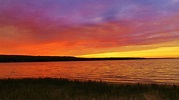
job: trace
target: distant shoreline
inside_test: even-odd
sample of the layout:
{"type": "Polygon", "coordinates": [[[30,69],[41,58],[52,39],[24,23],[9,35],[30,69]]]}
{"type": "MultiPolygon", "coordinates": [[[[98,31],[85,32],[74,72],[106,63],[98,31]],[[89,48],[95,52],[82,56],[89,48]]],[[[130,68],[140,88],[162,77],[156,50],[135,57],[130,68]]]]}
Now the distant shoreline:
{"type": "Polygon", "coordinates": [[[136,60],[151,59],[178,59],[176,58],[147,58],[131,57],[116,57],[100,58],[84,58],[80,57],[66,56],[37,56],[21,55],[0,55],[0,62],[46,62],[61,61],[93,61],[108,60],[136,60]]]}

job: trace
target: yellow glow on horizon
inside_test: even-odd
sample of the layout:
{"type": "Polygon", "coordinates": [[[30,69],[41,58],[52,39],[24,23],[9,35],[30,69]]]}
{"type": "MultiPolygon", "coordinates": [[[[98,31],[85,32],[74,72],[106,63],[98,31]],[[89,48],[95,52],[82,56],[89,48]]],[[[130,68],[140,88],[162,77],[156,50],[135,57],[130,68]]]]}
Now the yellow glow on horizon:
{"type": "Polygon", "coordinates": [[[136,51],[120,52],[115,52],[105,53],[95,54],[83,55],[79,57],[141,57],[152,58],[156,58],[154,57],[158,58],[162,58],[173,57],[179,57],[179,47],[177,46],[175,47],[163,47],[152,49],[144,50],[136,51]]]}

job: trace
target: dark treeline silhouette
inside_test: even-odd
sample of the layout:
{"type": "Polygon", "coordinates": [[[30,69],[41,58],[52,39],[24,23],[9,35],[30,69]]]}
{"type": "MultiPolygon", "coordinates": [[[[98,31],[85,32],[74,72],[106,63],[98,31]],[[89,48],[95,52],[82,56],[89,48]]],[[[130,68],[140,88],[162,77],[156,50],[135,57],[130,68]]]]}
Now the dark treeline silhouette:
{"type": "Polygon", "coordinates": [[[19,55],[0,55],[0,62],[40,62],[55,61],[87,61],[102,60],[126,60],[141,59],[146,59],[144,58],[136,58],[132,57],[120,58],[122,57],[118,58],[111,58],[113,57],[109,58],[82,58],[70,56],[35,56],[19,55]]]}

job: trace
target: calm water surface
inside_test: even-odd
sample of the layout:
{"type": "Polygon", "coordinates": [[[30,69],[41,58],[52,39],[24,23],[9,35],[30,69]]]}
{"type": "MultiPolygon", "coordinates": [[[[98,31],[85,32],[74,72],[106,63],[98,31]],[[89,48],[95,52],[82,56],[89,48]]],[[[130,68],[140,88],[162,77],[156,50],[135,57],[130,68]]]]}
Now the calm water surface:
{"type": "Polygon", "coordinates": [[[30,78],[44,77],[63,78],[75,79],[86,80],[100,80],[110,82],[114,82],[119,83],[123,82],[132,83],[164,83],[175,84],[179,84],[179,59],[149,59],[145,60],[126,60],[104,61],[81,61],[59,62],[37,62],[15,63],[0,63],[0,78],[30,78]]]}

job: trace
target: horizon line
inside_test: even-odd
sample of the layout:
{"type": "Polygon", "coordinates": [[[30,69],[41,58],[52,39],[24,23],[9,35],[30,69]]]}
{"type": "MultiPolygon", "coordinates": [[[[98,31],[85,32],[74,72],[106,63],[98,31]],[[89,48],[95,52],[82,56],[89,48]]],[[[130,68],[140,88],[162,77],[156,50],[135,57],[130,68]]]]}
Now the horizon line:
{"type": "Polygon", "coordinates": [[[29,55],[15,54],[0,54],[0,56],[25,56],[38,57],[38,56],[41,57],[69,57],[82,58],[137,58],[150,59],[179,59],[179,57],[129,57],[131,56],[125,57],[119,57],[121,56],[112,57],[108,56],[110,57],[81,57],[77,56],[63,55],[29,55]]]}

